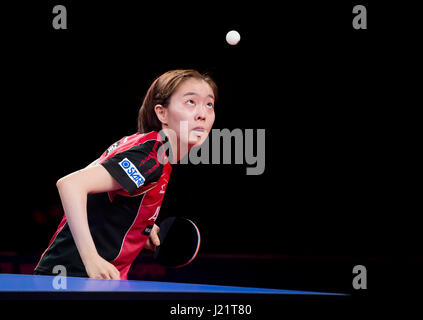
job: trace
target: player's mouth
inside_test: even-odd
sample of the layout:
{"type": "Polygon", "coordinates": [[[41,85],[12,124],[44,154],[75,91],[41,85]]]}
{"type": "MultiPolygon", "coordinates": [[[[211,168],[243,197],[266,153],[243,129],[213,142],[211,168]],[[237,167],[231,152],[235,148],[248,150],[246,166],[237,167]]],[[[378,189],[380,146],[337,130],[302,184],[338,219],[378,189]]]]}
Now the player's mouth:
{"type": "Polygon", "coordinates": [[[191,130],[197,133],[203,133],[207,131],[202,127],[196,127],[191,130]]]}

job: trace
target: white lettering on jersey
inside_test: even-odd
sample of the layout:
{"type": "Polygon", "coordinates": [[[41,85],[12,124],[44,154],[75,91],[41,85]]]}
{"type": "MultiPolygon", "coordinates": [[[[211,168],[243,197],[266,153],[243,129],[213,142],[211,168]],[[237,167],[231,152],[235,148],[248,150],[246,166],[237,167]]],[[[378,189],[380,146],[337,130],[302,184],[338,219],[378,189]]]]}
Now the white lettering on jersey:
{"type": "Polygon", "coordinates": [[[153,216],[152,216],[147,220],[156,220],[158,216],[160,208],[160,206],[158,206],[153,216]]]}

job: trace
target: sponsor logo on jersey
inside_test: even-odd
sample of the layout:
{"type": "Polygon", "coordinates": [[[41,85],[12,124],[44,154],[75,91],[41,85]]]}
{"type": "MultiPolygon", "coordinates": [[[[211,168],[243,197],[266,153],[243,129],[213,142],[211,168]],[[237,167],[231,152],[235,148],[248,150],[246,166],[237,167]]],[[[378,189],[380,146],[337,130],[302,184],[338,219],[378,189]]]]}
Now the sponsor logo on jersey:
{"type": "Polygon", "coordinates": [[[147,236],[151,233],[153,226],[154,225],[147,225],[143,232],[142,233],[143,235],[147,235],[147,236]]]}
{"type": "Polygon", "coordinates": [[[125,172],[131,180],[135,183],[137,187],[140,187],[145,181],[145,179],[141,174],[133,163],[126,158],[119,162],[119,165],[123,168],[125,172]]]}
{"type": "Polygon", "coordinates": [[[120,144],[120,141],[119,141],[115,143],[110,146],[106,151],[106,156],[107,156],[113,152],[120,144]]]}

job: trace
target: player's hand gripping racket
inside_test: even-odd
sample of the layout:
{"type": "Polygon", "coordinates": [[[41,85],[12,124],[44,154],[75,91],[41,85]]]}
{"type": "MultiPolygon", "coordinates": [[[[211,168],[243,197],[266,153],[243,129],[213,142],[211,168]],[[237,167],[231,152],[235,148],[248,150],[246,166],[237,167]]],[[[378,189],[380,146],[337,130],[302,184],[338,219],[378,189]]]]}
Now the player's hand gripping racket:
{"type": "Polygon", "coordinates": [[[157,246],[153,256],[156,261],[164,266],[176,268],[186,266],[194,260],[199,250],[201,240],[199,231],[196,225],[189,219],[178,217],[168,217],[160,223],[160,230],[158,234],[160,241],[160,246],[157,246]]]}

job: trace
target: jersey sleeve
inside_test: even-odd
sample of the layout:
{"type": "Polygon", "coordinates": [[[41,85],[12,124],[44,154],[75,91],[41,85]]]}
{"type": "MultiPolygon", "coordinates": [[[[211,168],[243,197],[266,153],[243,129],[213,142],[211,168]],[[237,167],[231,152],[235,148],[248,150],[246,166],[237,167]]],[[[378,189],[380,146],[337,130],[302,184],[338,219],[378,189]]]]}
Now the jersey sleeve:
{"type": "Polygon", "coordinates": [[[101,164],[119,183],[128,193],[133,194],[136,190],[142,186],[147,185],[158,180],[160,177],[164,166],[157,160],[157,141],[148,141],[116,154],[112,157],[107,159],[101,164]]]}

